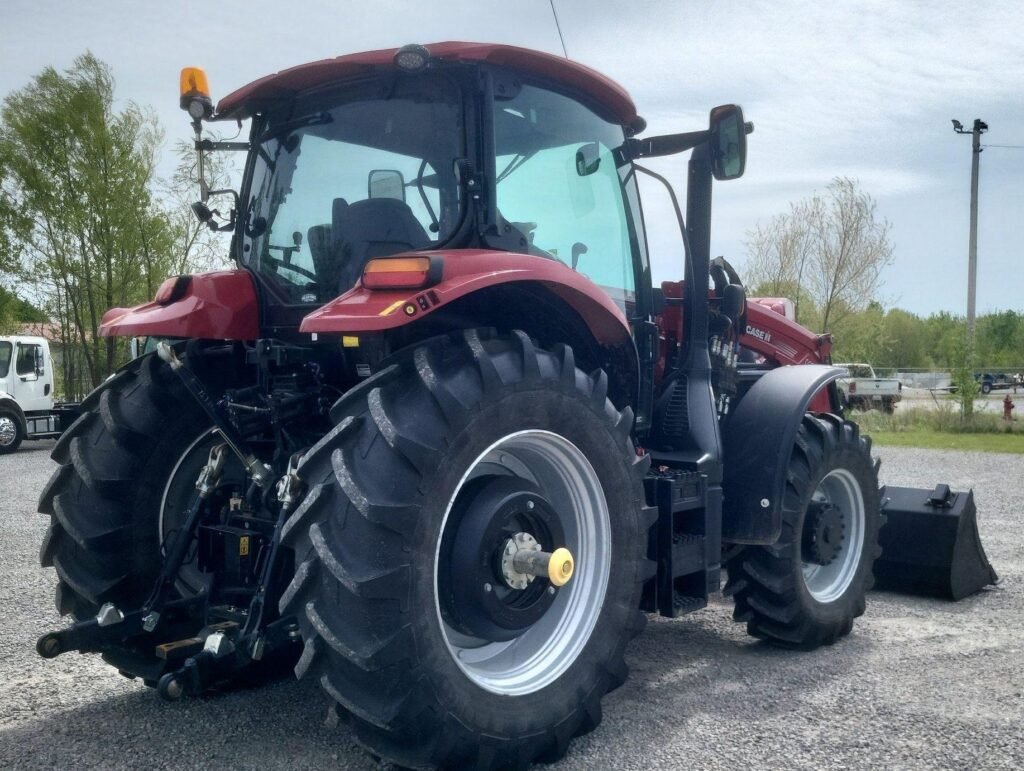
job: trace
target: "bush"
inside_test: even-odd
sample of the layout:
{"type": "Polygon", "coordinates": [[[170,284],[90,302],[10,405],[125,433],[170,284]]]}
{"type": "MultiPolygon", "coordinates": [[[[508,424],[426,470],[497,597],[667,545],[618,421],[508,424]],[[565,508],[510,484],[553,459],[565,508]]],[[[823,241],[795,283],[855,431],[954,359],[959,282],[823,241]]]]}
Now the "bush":
{"type": "Polygon", "coordinates": [[[1006,421],[1002,419],[1001,402],[991,402],[999,405],[999,413],[980,409],[965,417],[961,417],[960,406],[957,401],[941,401],[935,409],[915,409],[901,410],[898,406],[896,413],[889,415],[878,411],[854,412],[849,417],[866,431],[902,433],[920,431],[932,431],[954,434],[1024,434],[1024,421],[1018,420],[1006,421]]]}

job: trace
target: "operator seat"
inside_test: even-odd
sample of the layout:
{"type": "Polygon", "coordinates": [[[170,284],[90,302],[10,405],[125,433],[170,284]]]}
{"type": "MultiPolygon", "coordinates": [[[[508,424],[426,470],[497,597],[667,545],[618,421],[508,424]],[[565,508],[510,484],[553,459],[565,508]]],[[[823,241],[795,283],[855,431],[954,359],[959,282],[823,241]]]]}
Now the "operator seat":
{"type": "Polygon", "coordinates": [[[338,292],[345,292],[353,286],[361,275],[366,263],[371,259],[407,251],[422,249],[430,245],[431,240],[407,204],[401,200],[388,198],[373,198],[342,206],[337,204],[344,199],[336,199],[333,209],[331,241],[341,246],[335,252],[339,271],[338,292]]]}

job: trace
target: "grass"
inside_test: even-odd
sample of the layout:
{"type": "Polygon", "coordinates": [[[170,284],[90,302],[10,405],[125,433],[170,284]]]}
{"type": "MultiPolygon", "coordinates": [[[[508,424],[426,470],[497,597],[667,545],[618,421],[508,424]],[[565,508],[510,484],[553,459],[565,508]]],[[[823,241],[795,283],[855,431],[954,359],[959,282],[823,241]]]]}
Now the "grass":
{"type": "Polygon", "coordinates": [[[855,412],[851,417],[879,445],[901,446],[925,448],[1024,454],[1024,420],[1005,421],[998,415],[980,411],[964,422],[955,407],[943,405],[934,410],[919,409],[901,410],[890,416],[877,411],[855,412]]]}

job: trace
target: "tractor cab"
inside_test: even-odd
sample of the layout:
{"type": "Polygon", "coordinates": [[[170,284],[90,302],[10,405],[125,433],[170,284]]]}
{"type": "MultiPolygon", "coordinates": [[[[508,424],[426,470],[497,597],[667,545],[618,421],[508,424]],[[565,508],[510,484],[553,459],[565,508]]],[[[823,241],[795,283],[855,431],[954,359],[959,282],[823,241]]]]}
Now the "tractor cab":
{"type": "MultiPolygon", "coordinates": [[[[616,84],[581,65],[546,54],[508,47],[448,43],[353,55],[293,68],[242,88],[221,101],[212,120],[252,120],[249,143],[199,142],[200,148],[248,149],[248,159],[237,210],[223,227],[234,231],[234,258],[257,276],[269,305],[318,307],[356,286],[369,260],[403,253],[483,249],[530,255],[559,263],[592,281],[629,319],[650,314],[646,297],[638,305],[637,288],[648,285],[646,245],[633,159],[651,153],[632,136],[645,126],[627,94],[616,84]]],[[[191,105],[185,84],[182,105],[191,105]]],[[[694,146],[677,143],[671,153],[694,146]]]]}

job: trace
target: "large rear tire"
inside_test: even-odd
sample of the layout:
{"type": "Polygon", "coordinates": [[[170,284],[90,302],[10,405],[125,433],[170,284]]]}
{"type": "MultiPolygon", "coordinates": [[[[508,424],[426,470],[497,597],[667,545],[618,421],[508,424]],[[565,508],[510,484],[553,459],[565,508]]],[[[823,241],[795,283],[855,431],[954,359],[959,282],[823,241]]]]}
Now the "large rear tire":
{"type": "MultiPolygon", "coordinates": [[[[161,544],[173,522],[164,519],[168,481],[195,442],[209,430],[208,420],[170,371],[155,355],[149,354],[121,370],[83,401],[82,414],[59,439],[51,454],[59,466],[40,495],[39,510],[51,519],[40,553],[41,564],[57,572],[56,605],[59,613],[80,620],[95,615],[102,604],[111,602],[124,611],[137,609],[149,596],[162,562],[161,544]]],[[[159,665],[150,652],[116,648],[103,654],[105,659],[119,668],[149,678],[159,665]]],[[[191,494],[195,471],[185,488],[191,494]]]]}
{"type": "Polygon", "coordinates": [[[735,620],[746,622],[749,634],[782,646],[809,650],[835,641],[851,632],[854,619],[865,612],[865,594],[873,583],[872,565],[879,553],[878,534],[881,521],[877,471],[871,460],[869,439],[860,436],[857,425],[833,415],[807,415],[802,421],[789,463],[784,494],[782,535],[777,543],[767,547],[751,546],[734,553],[726,563],[729,579],[724,592],[735,597],[735,620]]]}
{"type": "Polygon", "coordinates": [[[311,489],[285,527],[285,541],[296,550],[297,574],[281,600],[280,613],[297,616],[306,646],[295,674],[316,677],[329,696],[349,713],[355,738],[372,752],[409,767],[522,768],[537,759],[561,758],[573,736],[595,727],[601,719],[601,697],[625,680],[624,647],[643,625],[638,593],[654,567],[646,558],[646,531],[654,518],[644,505],[642,480],[649,462],[637,456],[630,437],[632,413],[617,411],[606,398],[607,378],[600,370],[589,377],[575,367],[571,348],[540,352],[522,332],[503,340],[473,330],[456,339],[431,340],[342,397],[331,412],[337,426],[306,455],[298,472],[311,489]],[[560,589],[543,577],[515,589],[499,556],[515,530],[531,531],[545,551],[566,545],[575,557],[575,575],[560,589]]]}

